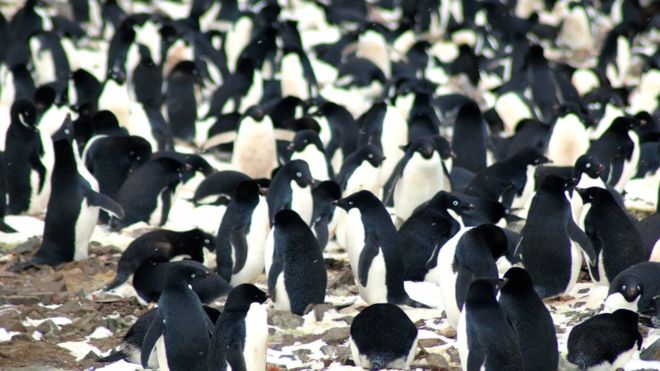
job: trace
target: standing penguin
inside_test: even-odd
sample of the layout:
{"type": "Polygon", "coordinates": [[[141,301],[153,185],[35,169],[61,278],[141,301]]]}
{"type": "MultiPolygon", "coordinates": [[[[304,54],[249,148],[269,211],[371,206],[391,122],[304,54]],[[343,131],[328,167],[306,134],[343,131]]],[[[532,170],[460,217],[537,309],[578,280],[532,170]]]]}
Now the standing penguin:
{"type": "Polygon", "coordinates": [[[262,305],[267,299],[267,295],[252,284],[241,284],[233,289],[229,294],[222,313],[215,325],[208,355],[208,370],[219,371],[227,370],[229,366],[233,370],[257,371],[266,369],[266,356],[268,332],[266,307],[262,305]]]}
{"type": "Polygon", "coordinates": [[[521,238],[517,250],[522,252],[522,261],[533,280],[535,289],[541,298],[546,298],[563,294],[571,290],[578,278],[582,262],[582,252],[586,254],[589,260],[589,265],[593,267],[596,260],[596,255],[589,239],[575,223],[572,218],[569,204],[564,193],[572,184],[563,178],[553,175],[548,175],[542,181],[539,189],[532,200],[526,223],[521,232],[521,238]]]}
{"type": "Polygon", "coordinates": [[[305,223],[310,224],[312,220],[313,208],[313,201],[311,188],[315,182],[311,175],[309,167],[305,161],[301,160],[292,160],[281,167],[272,179],[268,191],[267,198],[269,210],[269,217],[272,222],[277,212],[284,209],[292,209],[298,213],[305,223]]]}
{"type": "Polygon", "coordinates": [[[641,348],[643,339],[638,328],[638,313],[624,309],[620,309],[612,313],[603,313],[595,316],[575,326],[570,332],[567,345],[568,353],[567,357],[568,361],[576,365],[582,370],[596,370],[602,367],[608,369],[618,369],[622,367],[628,362],[635,352],[641,348]]]}
{"type": "Polygon", "coordinates": [[[579,156],[587,152],[590,144],[589,137],[582,117],[579,115],[577,106],[564,104],[560,108],[558,115],[552,128],[548,142],[547,156],[556,166],[571,166],[576,162],[579,156]]]}
{"type": "Polygon", "coordinates": [[[456,116],[452,144],[453,151],[457,154],[454,166],[469,170],[474,173],[478,173],[484,170],[487,165],[487,144],[488,134],[487,125],[476,102],[469,102],[461,106],[456,116]]]}
{"type": "Polygon", "coordinates": [[[97,222],[100,207],[121,219],[124,215],[122,208],[110,198],[98,192],[98,184],[84,166],[80,160],[75,142],[71,143],[72,125],[68,117],[62,128],[63,133],[56,133],[56,140],[54,144],[55,156],[55,164],[51,180],[52,184],[52,193],[49,199],[45,221],[42,244],[34,256],[30,259],[29,264],[36,265],[40,264],[57,265],[69,261],[86,259],[88,254],[88,244],[97,222]]]}
{"type": "Polygon", "coordinates": [[[660,310],[660,308],[655,308],[654,298],[660,294],[660,262],[643,262],[634,265],[619,273],[611,283],[605,303],[605,309],[610,312],[620,309],[626,309],[646,314],[654,314],[655,310],[660,310]]]}
{"type": "Polygon", "coordinates": [[[224,214],[219,228],[216,240],[217,256],[217,269],[219,274],[232,285],[253,282],[264,269],[264,247],[269,231],[270,220],[268,214],[268,206],[266,200],[260,196],[259,186],[253,181],[249,180],[237,184],[233,197],[224,214]]]}
{"type": "Polygon", "coordinates": [[[585,217],[585,231],[593,246],[597,262],[596,269],[590,270],[593,281],[603,285],[608,285],[617,275],[627,268],[637,263],[647,260],[640,234],[637,229],[635,223],[622,207],[615,199],[611,191],[597,187],[577,190],[584,203],[592,205],[585,217]]]}
{"type": "Polygon", "coordinates": [[[432,198],[439,190],[450,191],[442,188],[448,184],[448,175],[440,154],[436,148],[434,140],[428,137],[421,137],[404,147],[405,154],[395,168],[386,186],[384,197],[386,204],[392,194],[397,218],[403,221],[407,220],[418,206],[432,198]]]}
{"type": "Polygon", "coordinates": [[[199,298],[191,288],[193,281],[201,279],[208,275],[208,271],[197,267],[184,264],[178,264],[169,269],[165,279],[164,289],[158,301],[157,315],[153,320],[145,336],[141,351],[141,364],[146,369],[151,352],[155,346],[160,369],[173,370],[204,371],[208,369],[206,360],[210,342],[210,335],[213,330],[213,324],[206,314],[199,298]]]}
{"type": "Polygon", "coordinates": [[[385,207],[371,192],[365,190],[353,194],[338,201],[337,206],[345,210],[348,214],[346,222],[346,246],[352,270],[356,280],[361,298],[368,304],[379,303],[410,304],[414,303],[409,297],[404,288],[403,282],[403,258],[399,239],[395,228],[385,207]]]}
{"type": "Polygon", "coordinates": [[[303,160],[308,164],[311,172],[314,179],[322,181],[329,180],[333,178],[332,168],[325,154],[325,151],[321,140],[316,132],[308,129],[297,132],[292,142],[288,145],[287,149],[292,152],[290,159],[294,160],[298,159],[303,160]]]}
{"type": "Polygon", "coordinates": [[[505,282],[500,291],[499,304],[512,326],[517,337],[517,341],[523,358],[524,370],[541,370],[554,371],[558,369],[559,355],[556,335],[552,318],[548,310],[534,289],[531,278],[523,268],[517,267],[512,267],[504,275],[505,282]]]}
{"type": "Polygon", "coordinates": [[[4,164],[7,174],[13,174],[6,177],[6,181],[8,201],[7,207],[10,214],[20,214],[26,212],[30,214],[40,213],[44,211],[51,191],[51,175],[54,161],[52,140],[44,133],[40,132],[36,126],[37,118],[36,108],[32,102],[24,99],[19,99],[11,106],[11,122],[6,134],[4,164]]]}
{"type": "Polygon", "coordinates": [[[320,248],[323,252],[328,242],[330,233],[330,224],[335,214],[335,202],[341,198],[341,189],[336,182],[328,180],[320,183],[312,189],[313,203],[313,213],[311,227],[319,243],[320,248]]]}
{"type": "Polygon", "coordinates": [[[408,369],[416,354],[418,329],[402,309],[395,305],[386,303],[371,305],[364,309],[354,318],[350,328],[350,347],[352,358],[356,365],[372,370],[387,369],[408,369]]]}
{"type": "Polygon", "coordinates": [[[285,209],[280,211],[275,215],[273,236],[274,244],[273,260],[268,273],[268,289],[276,310],[288,311],[302,316],[309,305],[322,304],[325,300],[325,294],[327,282],[327,275],[322,253],[317,241],[310,229],[294,210],[285,209]]]}
{"type": "Polygon", "coordinates": [[[340,171],[337,177],[337,181],[344,191],[345,194],[351,194],[363,190],[367,190],[375,194],[380,194],[380,177],[382,170],[381,166],[385,158],[380,148],[374,145],[364,145],[345,158],[340,171]]]}
{"type": "Polygon", "coordinates": [[[483,366],[487,370],[518,371],[524,369],[522,356],[514,331],[496,300],[496,288],[492,279],[476,279],[470,284],[466,296],[464,309],[462,314],[463,318],[457,331],[457,345],[463,370],[480,370],[483,366]]]}
{"type": "Polygon", "coordinates": [[[165,102],[167,109],[168,122],[172,125],[172,131],[174,136],[189,141],[195,138],[195,125],[197,117],[197,104],[195,96],[196,81],[198,80],[197,71],[195,65],[192,61],[184,61],[177,64],[168,76],[167,85],[167,92],[165,95],[165,102]]]}

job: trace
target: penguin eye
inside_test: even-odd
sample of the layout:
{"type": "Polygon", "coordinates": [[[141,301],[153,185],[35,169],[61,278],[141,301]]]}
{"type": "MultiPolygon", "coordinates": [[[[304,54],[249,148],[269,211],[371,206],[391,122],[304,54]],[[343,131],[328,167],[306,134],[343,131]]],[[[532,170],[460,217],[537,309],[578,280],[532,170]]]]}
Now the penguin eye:
{"type": "Polygon", "coordinates": [[[300,178],[302,177],[302,173],[301,172],[297,172],[296,175],[299,179],[300,178]]]}
{"type": "Polygon", "coordinates": [[[452,203],[452,205],[456,207],[457,205],[458,207],[459,202],[456,200],[455,199],[452,203]]]}
{"type": "Polygon", "coordinates": [[[587,169],[591,167],[591,164],[587,163],[585,166],[587,169]]]}
{"type": "Polygon", "coordinates": [[[622,285],[621,289],[624,291],[628,290],[627,289],[627,285],[623,284],[625,285],[622,285]]]}
{"type": "Polygon", "coordinates": [[[353,207],[354,203],[353,201],[349,201],[348,203],[351,207],[352,205],[353,207]]]}
{"type": "Polygon", "coordinates": [[[209,244],[210,242],[210,240],[209,239],[205,239],[204,242],[205,244],[209,244]]]}
{"type": "Polygon", "coordinates": [[[190,276],[191,278],[195,278],[196,276],[195,272],[194,274],[193,272],[190,276]]]}
{"type": "Polygon", "coordinates": [[[368,154],[367,158],[368,157],[370,159],[374,158],[373,157],[373,154],[368,154]]]}
{"type": "Polygon", "coordinates": [[[306,140],[305,138],[303,141],[304,144],[307,144],[308,142],[307,138],[306,140]]]}
{"type": "Polygon", "coordinates": [[[589,195],[589,199],[592,200],[594,199],[593,195],[589,195]]]}

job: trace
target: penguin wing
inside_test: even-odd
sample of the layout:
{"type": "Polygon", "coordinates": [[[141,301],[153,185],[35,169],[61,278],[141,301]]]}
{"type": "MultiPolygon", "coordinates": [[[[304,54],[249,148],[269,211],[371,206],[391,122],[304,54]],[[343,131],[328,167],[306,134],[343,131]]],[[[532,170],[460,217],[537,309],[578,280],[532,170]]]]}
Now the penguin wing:
{"type": "Polygon", "coordinates": [[[164,322],[164,318],[162,317],[162,313],[158,310],[156,310],[156,316],[152,321],[150,326],[145,335],[142,343],[141,352],[141,363],[143,368],[147,368],[150,355],[156,343],[159,338],[163,333],[165,329],[164,322]]]}
{"type": "Polygon", "coordinates": [[[358,276],[360,283],[363,287],[367,287],[368,276],[370,267],[374,258],[378,255],[379,251],[380,242],[377,236],[370,234],[366,237],[365,245],[360,254],[358,265],[358,276]]]}
{"type": "Polygon", "coordinates": [[[38,151],[34,151],[30,159],[30,163],[32,167],[32,168],[36,170],[39,176],[39,180],[38,191],[41,192],[43,188],[46,178],[45,174],[46,172],[45,166],[42,164],[38,151]]]}
{"type": "Polygon", "coordinates": [[[279,276],[283,269],[282,259],[277,251],[273,255],[273,260],[270,269],[268,273],[268,287],[269,295],[274,303],[277,299],[276,296],[276,286],[277,280],[279,276]]]}
{"type": "Polygon", "coordinates": [[[233,340],[229,345],[227,350],[226,357],[228,363],[231,367],[232,371],[247,371],[247,370],[243,353],[243,347],[241,343],[236,339],[237,335],[235,334],[232,336],[233,340]]]}
{"type": "Polygon", "coordinates": [[[234,257],[234,262],[233,275],[241,271],[246,263],[248,246],[247,244],[246,235],[249,231],[248,230],[248,226],[246,225],[230,233],[230,240],[235,254],[234,257]]]}
{"type": "Polygon", "coordinates": [[[89,205],[92,206],[98,207],[109,212],[119,219],[123,219],[125,214],[123,208],[119,204],[109,197],[103,194],[96,192],[91,189],[88,189],[85,194],[85,198],[86,198],[89,205]]]}
{"type": "Polygon", "coordinates": [[[396,184],[401,177],[403,173],[404,168],[410,156],[409,157],[407,153],[397,164],[392,171],[392,173],[385,184],[383,188],[383,195],[384,193],[383,202],[386,205],[390,200],[394,192],[396,184]]]}
{"type": "Polygon", "coordinates": [[[588,235],[579,228],[572,218],[569,217],[567,228],[568,238],[576,243],[587,257],[589,261],[588,267],[590,271],[595,279],[599,280],[598,265],[597,254],[588,235]]]}

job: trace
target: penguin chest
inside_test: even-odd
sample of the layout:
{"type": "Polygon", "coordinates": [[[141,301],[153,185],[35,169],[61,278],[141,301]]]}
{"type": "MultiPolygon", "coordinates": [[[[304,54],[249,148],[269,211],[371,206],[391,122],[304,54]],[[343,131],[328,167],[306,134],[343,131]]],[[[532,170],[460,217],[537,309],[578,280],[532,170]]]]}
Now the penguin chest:
{"type": "Polygon", "coordinates": [[[256,278],[264,269],[264,248],[269,231],[268,226],[268,210],[266,200],[261,200],[254,210],[251,219],[250,229],[246,236],[247,246],[247,256],[244,267],[238,272],[232,275],[231,284],[235,286],[244,283],[252,283],[256,278]]]}
{"type": "Polygon", "coordinates": [[[266,370],[266,353],[268,332],[267,319],[267,312],[265,306],[257,303],[252,303],[245,317],[246,335],[243,352],[243,356],[245,361],[246,370],[266,370]]]}
{"type": "Polygon", "coordinates": [[[535,170],[534,166],[528,165],[526,171],[526,176],[527,178],[521,194],[515,196],[511,207],[515,209],[520,208],[524,208],[534,192],[534,174],[535,170]]]}
{"type": "Polygon", "coordinates": [[[571,260],[570,265],[570,278],[568,282],[566,287],[565,292],[570,292],[574,286],[577,281],[582,265],[583,258],[582,257],[582,252],[579,246],[575,242],[571,241],[570,245],[570,256],[571,260]]]}
{"type": "Polygon", "coordinates": [[[345,246],[348,255],[351,268],[355,275],[358,271],[358,265],[359,257],[363,247],[366,236],[366,232],[365,232],[360,211],[356,208],[349,210],[344,222],[345,229],[344,233],[345,239],[345,246]]]}
{"type": "Polygon", "coordinates": [[[128,90],[125,86],[119,84],[113,80],[108,80],[105,84],[99,99],[99,110],[109,110],[115,115],[120,125],[126,125],[130,120],[130,100],[128,90]]]}
{"type": "Polygon", "coordinates": [[[145,139],[151,144],[152,148],[158,148],[158,143],[152,133],[150,121],[142,105],[137,102],[130,102],[130,119],[124,125],[130,134],[143,137],[145,139]]]}
{"type": "Polygon", "coordinates": [[[168,187],[164,187],[159,193],[156,197],[156,205],[154,209],[150,211],[148,217],[148,221],[147,221],[149,225],[160,225],[162,220],[163,214],[163,197],[168,197],[164,194],[168,191],[168,187]]]}
{"type": "Polygon", "coordinates": [[[383,251],[379,249],[379,253],[372,261],[368,269],[367,282],[367,286],[362,286],[358,279],[359,294],[365,302],[369,304],[382,303],[387,303],[388,301],[387,297],[388,291],[386,281],[387,270],[383,253],[383,251]]]}
{"type": "Polygon", "coordinates": [[[462,369],[467,370],[467,363],[469,355],[468,340],[466,318],[466,313],[464,309],[460,314],[460,317],[458,321],[458,326],[456,330],[457,336],[456,341],[456,345],[459,355],[461,365],[464,365],[462,369]]]}
{"type": "Polygon", "coordinates": [[[155,346],[156,356],[158,364],[158,368],[163,371],[169,371],[170,369],[169,364],[167,358],[167,352],[166,347],[165,340],[162,334],[157,341],[155,346]]]}
{"type": "Polygon", "coordinates": [[[641,152],[640,147],[638,134],[631,131],[628,135],[631,140],[634,144],[633,151],[631,155],[630,159],[625,159],[621,176],[619,180],[614,187],[618,192],[622,193],[627,183],[636,173],[639,162],[641,152]]]}
{"type": "Polygon", "coordinates": [[[385,159],[382,164],[381,179],[381,184],[385,184],[397,163],[403,158],[404,153],[400,148],[407,143],[408,133],[408,126],[401,112],[395,106],[388,106],[383,121],[383,126],[381,138],[382,148],[385,159]]]}
{"type": "Polygon", "coordinates": [[[309,166],[311,174],[314,179],[323,181],[330,179],[328,172],[328,168],[326,158],[324,154],[316,147],[312,145],[308,145],[301,152],[296,152],[291,156],[291,160],[301,159],[305,161],[309,166]]]}
{"type": "Polygon", "coordinates": [[[283,269],[277,278],[275,285],[275,295],[274,308],[279,311],[291,312],[291,305],[289,297],[285,284],[285,273],[283,269]]]}
{"type": "Polygon", "coordinates": [[[380,195],[380,184],[381,168],[372,166],[369,162],[365,161],[356,168],[347,181],[345,194],[349,195],[362,190],[368,190],[377,196],[380,195]]]}
{"type": "Polygon", "coordinates": [[[244,120],[239,130],[234,146],[234,152],[232,160],[233,165],[251,177],[256,178],[264,177],[269,178],[272,170],[276,165],[275,161],[277,157],[276,144],[272,125],[265,123],[247,122],[244,120]]]}
{"type": "Polygon", "coordinates": [[[80,210],[75,222],[74,260],[83,260],[87,258],[89,241],[91,237],[97,222],[99,213],[99,208],[90,206],[85,198],[83,198],[80,206],[80,210]]]}
{"type": "Polygon", "coordinates": [[[580,155],[584,154],[589,149],[590,144],[587,132],[584,126],[575,115],[571,114],[558,120],[552,130],[552,134],[548,144],[548,157],[558,166],[572,166],[580,155]]]}
{"type": "Polygon", "coordinates": [[[290,53],[282,58],[281,74],[282,72],[281,81],[281,85],[282,97],[291,96],[297,97],[304,101],[309,99],[309,92],[302,65],[299,56],[295,53],[290,53]]]}
{"type": "Polygon", "coordinates": [[[499,97],[498,98],[495,105],[495,110],[502,119],[504,123],[505,131],[506,135],[513,135],[515,132],[515,128],[519,121],[523,119],[533,117],[531,110],[516,92],[508,92],[499,97]]]}
{"type": "Polygon", "coordinates": [[[436,151],[431,158],[427,160],[417,153],[412,156],[404,170],[401,178],[397,183],[394,193],[394,204],[397,216],[405,220],[411,215],[416,207],[430,199],[436,193],[442,188],[444,175],[442,166],[439,156],[436,151]]]}
{"type": "Polygon", "coordinates": [[[627,301],[623,295],[619,292],[614,292],[607,297],[605,301],[605,306],[604,310],[611,313],[619,309],[626,309],[632,311],[638,311],[638,303],[641,298],[641,295],[637,296],[637,298],[631,302],[627,301]]]}
{"type": "Polygon", "coordinates": [[[38,214],[43,213],[46,209],[51,190],[51,177],[55,160],[53,145],[53,143],[49,135],[42,131],[39,132],[40,140],[42,144],[43,153],[40,157],[40,160],[45,169],[44,178],[43,180],[36,170],[30,170],[30,184],[31,190],[28,214],[38,214]],[[43,187],[39,187],[40,183],[43,183],[43,187]]]}
{"type": "Polygon", "coordinates": [[[309,225],[312,219],[313,205],[313,200],[310,187],[300,187],[293,179],[290,183],[291,191],[291,209],[297,212],[300,216],[302,220],[309,225]]]}

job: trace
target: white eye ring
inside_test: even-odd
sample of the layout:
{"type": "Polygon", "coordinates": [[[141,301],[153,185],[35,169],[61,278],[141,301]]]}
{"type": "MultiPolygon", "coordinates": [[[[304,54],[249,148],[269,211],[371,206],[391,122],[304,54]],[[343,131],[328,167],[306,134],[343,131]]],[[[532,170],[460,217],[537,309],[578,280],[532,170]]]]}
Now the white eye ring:
{"type": "Polygon", "coordinates": [[[300,178],[302,177],[302,173],[301,172],[297,172],[296,175],[299,179],[300,178]]]}
{"type": "Polygon", "coordinates": [[[354,204],[353,201],[349,201],[348,204],[352,206],[354,204]]]}
{"type": "Polygon", "coordinates": [[[368,156],[366,156],[370,159],[373,158],[373,154],[368,154],[368,156]]]}
{"type": "Polygon", "coordinates": [[[209,239],[205,239],[204,242],[205,244],[209,244],[210,242],[210,240],[209,239]]]}
{"type": "Polygon", "coordinates": [[[592,200],[593,200],[593,195],[589,195],[589,199],[592,200]]]}
{"type": "Polygon", "coordinates": [[[453,206],[458,206],[459,202],[458,204],[458,201],[454,200],[452,203],[453,206]]]}
{"type": "Polygon", "coordinates": [[[623,291],[627,290],[627,285],[623,284],[625,285],[622,285],[622,290],[625,290],[623,291]]]}
{"type": "Polygon", "coordinates": [[[585,166],[586,168],[590,168],[591,166],[590,162],[589,164],[588,162],[585,166]]]}
{"type": "Polygon", "coordinates": [[[196,276],[196,274],[192,273],[191,276],[191,278],[195,278],[196,276]]]}

